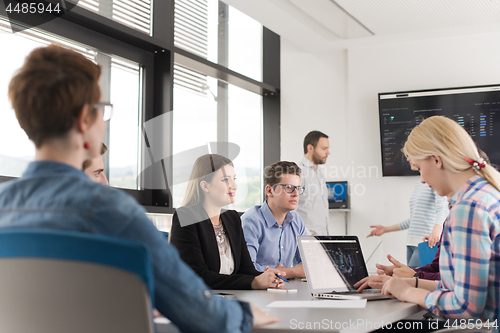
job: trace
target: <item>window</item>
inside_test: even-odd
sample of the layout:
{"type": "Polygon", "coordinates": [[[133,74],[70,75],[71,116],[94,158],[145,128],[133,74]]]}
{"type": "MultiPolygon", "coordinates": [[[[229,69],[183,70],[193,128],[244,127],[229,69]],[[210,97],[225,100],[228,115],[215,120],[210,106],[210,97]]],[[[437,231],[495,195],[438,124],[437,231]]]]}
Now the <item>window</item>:
{"type": "Polygon", "coordinates": [[[258,81],[262,81],[262,40],[263,28],[261,24],[243,13],[221,1],[215,0],[175,0],[174,33],[175,46],[184,49],[208,60],[225,66],[232,70],[258,81]]]}
{"type": "Polygon", "coordinates": [[[262,81],[262,37],[263,31],[261,24],[243,13],[232,7],[229,6],[229,12],[228,53],[228,67],[237,72],[258,81],[262,81]]]}
{"type": "MultiPolygon", "coordinates": [[[[177,65],[174,75],[174,121],[173,145],[174,149],[173,170],[173,199],[174,207],[180,206],[195,157],[180,152],[194,151],[197,147],[207,146],[206,151],[200,148],[198,156],[208,152],[208,142],[229,142],[237,145],[240,150],[238,156],[233,160],[238,180],[238,189],[235,203],[232,208],[244,211],[262,202],[263,196],[263,151],[262,96],[217,79],[177,65]]],[[[176,46],[256,80],[262,81],[263,28],[259,23],[246,15],[218,0],[176,0],[174,14],[174,41],[176,46]]]]}
{"type": "Polygon", "coordinates": [[[79,45],[71,43],[65,40],[55,38],[46,34],[36,29],[31,29],[18,32],[13,34],[10,25],[6,20],[0,18],[0,40],[3,45],[8,45],[13,48],[6,52],[0,52],[0,59],[3,64],[9,64],[3,67],[3,74],[0,79],[0,101],[0,109],[3,110],[0,123],[0,175],[4,176],[17,177],[21,176],[25,170],[29,162],[33,161],[35,156],[35,149],[34,145],[28,138],[24,130],[20,127],[7,94],[9,82],[19,68],[23,65],[25,57],[35,48],[46,46],[52,43],[57,43],[75,50],[82,53],[89,58],[93,57],[96,53],[79,45]]]}
{"type": "Polygon", "coordinates": [[[173,182],[172,191],[174,208],[182,205],[182,201],[194,162],[199,156],[209,153],[218,153],[230,157],[235,154],[231,148],[226,149],[225,142],[236,145],[240,148],[237,156],[233,160],[237,177],[238,188],[235,202],[231,208],[244,211],[262,202],[262,185],[263,181],[262,162],[262,96],[198,73],[177,64],[174,68],[173,157],[173,182]]]}
{"type": "Polygon", "coordinates": [[[0,127],[0,175],[15,177],[20,177],[26,168],[28,163],[34,159],[35,151],[34,146],[25,133],[20,127],[7,95],[8,87],[10,81],[16,70],[22,66],[25,57],[31,50],[37,47],[44,46],[43,41],[35,39],[24,33],[13,34],[6,21],[0,21],[0,41],[5,45],[11,45],[13,49],[8,52],[0,52],[0,59],[3,64],[9,64],[9,66],[4,66],[2,70],[3,74],[0,83],[0,103],[1,116],[0,127]]]}
{"type": "Polygon", "coordinates": [[[174,207],[181,206],[187,184],[194,161],[201,155],[200,150],[208,154],[208,144],[217,141],[217,92],[218,80],[208,77],[181,66],[174,65],[174,88],[173,137],[173,181],[171,187],[174,207]]]}
{"type": "Polygon", "coordinates": [[[139,143],[140,131],[142,120],[141,104],[142,70],[137,63],[132,62],[116,58],[111,58],[111,71],[110,100],[114,107],[113,117],[109,123],[109,138],[110,150],[108,151],[109,169],[109,184],[113,186],[135,190],[139,189],[138,176],[140,163],[139,158],[141,154],[141,147],[139,143]]]}
{"type": "Polygon", "coordinates": [[[228,141],[237,144],[240,148],[240,152],[238,156],[234,161],[235,169],[238,179],[238,189],[235,203],[235,207],[240,211],[245,211],[262,202],[263,184],[263,175],[262,140],[263,136],[262,117],[262,96],[229,84],[228,123],[228,141]]]}
{"type": "Polygon", "coordinates": [[[152,35],[152,5],[151,0],[79,0],[77,5],[106,17],[114,20],[124,25],[149,35],[152,35]]]}
{"type": "Polygon", "coordinates": [[[217,63],[218,23],[218,14],[219,0],[200,0],[196,1],[188,0],[176,0],[174,3],[174,13],[175,17],[174,22],[174,40],[175,46],[186,50],[213,62],[217,63]]]}
{"type": "Polygon", "coordinates": [[[114,103],[114,113],[103,140],[110,148],[103,158],[110,185],[122,188],[132,195],[152,213],[172,212],[172,199],[175,206],[181,205],[186,185],[195,159],[206,152],[218,153],[225,142],[239,148],[233,159],[238,177],[239,191],[233,209],[245,210],[262,201],[263,164],[279,158],[279,36],[237,10],[218,0],[68,0],[78,4],[70,15],[52,20],[41,27],[30,28],[13,34],[5,13],[0,5],[0,43],[9,46],[9,52],[3,52],[0,59],[5,64],[0,82],[0,165],[0,181],[8,180],[2,176],[19,177],[34,156],[35,149],[19,126],[6,95],[7,86],[15,70],[21,66],[26,55],[36,47],[56,43],[80,52],[102,66],[101,87],[103,101],[114,103]],[[264,146],[263,139],[264,131],[270,139],[264,146]],[[264,76],[264,63],[267,68],[264,76]]]}
{"type": "MultiPolygon", "coordinates": [[[[138,181],[140,148],[140,127],[142,112],[141,104],[142,70],[139,64],[120,58],[107,55],[87,46],[51,35],[37,29],[31,29],[13,34],[7,22],[0,20],[1,36],[2,42],[14,46],[11,52],[3,52],[0,59],[9,65],[6,70],[11,71],[0,80],[0,90],[7,92],[9,83],[16,70],[22,66],[25,58],[33,49],[55,43],[74,50],[83,54],[88,58],[100,64],[102,68],[101,78],[110,77],[109,83],[101,81],[102,99],[109,99],[114,105],[114,112],[111,121],[107,123],[108,129],[108,136],[103,139],[110,149],[107,152],[105,168],[111,186],[137,190],[139,186],[138,181]],[[111,96],[106,96],[109,90],[111,96]]],[[[6,94],[0,94],[0,106],[5,110],[0,123],[0,138],[4,144],[0,144],[0,175],[5,176],[17,177],[21,176],[30,161],[34,159],[35,150],[33,144],[19,125],[6,94]]]]}

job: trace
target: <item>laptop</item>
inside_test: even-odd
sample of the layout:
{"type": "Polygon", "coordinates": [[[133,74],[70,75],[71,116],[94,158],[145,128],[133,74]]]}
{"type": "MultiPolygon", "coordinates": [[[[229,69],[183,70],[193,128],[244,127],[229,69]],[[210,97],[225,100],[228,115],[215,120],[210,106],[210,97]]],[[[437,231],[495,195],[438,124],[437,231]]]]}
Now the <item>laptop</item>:
{"type": "Polygon", "coordinates": [[[357,236],[313,236],[308,235],[297,237],[298,245],[308,284],[309,290],[312,296],[317,298],[338,299],[365,299],[369,300],[384,299],[389,298],[382,294],[380,289],[366,289],[361,293],[357,293],[354,284],[368,275],[366,265],[362,253],[359,241],[357,236]]]}

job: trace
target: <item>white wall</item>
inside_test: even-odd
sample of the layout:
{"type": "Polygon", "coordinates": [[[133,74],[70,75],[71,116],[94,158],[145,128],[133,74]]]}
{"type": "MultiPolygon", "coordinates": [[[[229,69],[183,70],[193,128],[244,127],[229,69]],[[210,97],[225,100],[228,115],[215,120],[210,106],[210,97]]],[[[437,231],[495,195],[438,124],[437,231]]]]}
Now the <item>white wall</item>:
{"type": "MultiPolygon", "coordinates": [[[[500,32],[448,38],[420,40],[402,43],[400,37],[383,44],[362,46],[362,42],[345,50],[318,54],[310,54],[292,46],[289,42],[282,40],[282,104],[281,143],[283,159],[296,159],[300,157],[302,139],[307,132],[314,129],[323,131],[329,135],[332,155],[326,165],[330,171],[330,180],[348,180],[357,191],[351,197],[350,233],[360,236],[365,257],[371,253],[380,239],[364,238],[370,232],[369,224],[394,224],[409,216],[409,198],[418,177],[382,177],[378,116],[377,93],[384,92],[433,88],[467,86],[500,83],[500,32]],[[379,169],[375,175],[374,168],[379,169]],[[339,175],[335,177],[335,169],[339,175]]],[[[397,232],[381,236],[382,244],[368,264],[370,269],[389,252],[406,263],[405,232],[397,232]]],[[[331,229],[342,232],[342,219],[331,214],[331,229]]]]}
{"type": "MultiPolygon", "coordinates": [[[[327,170],[347,161],[348,153],[348,146],[346,141],[347,117],[346,106],[347,96],[347,50],[326,51],[318,54],[311,54],[299,48],[282,37],[281,42],[281,113],[281,160],[298,161],[303,155],[303,140],[306,134],[312,130],[319,130],[330,136],[331,154],[326,164],[327,170]]],[[[330,225],[329,229],[331,233],[344,234],[344,215],[339,213],[332,213],[330,219],[330,225]]]]}
{"type": "MultiPolygon", "coordinates": [[[[281,159],[299,160],[303,154],[303,137],[312,130],[319,130],[333,136],[337,132],[344,132],[347,124],[346,104],[347,94],[346,86],[347,72],[347,50],[325,52],[320,54],[310,54],[284,39],[281,39],[281,108],[282,115],[281,120],[281,159]]],[[[338,149],[342,155],[347,154],[348,150],[346,146],[338,149]]]]}

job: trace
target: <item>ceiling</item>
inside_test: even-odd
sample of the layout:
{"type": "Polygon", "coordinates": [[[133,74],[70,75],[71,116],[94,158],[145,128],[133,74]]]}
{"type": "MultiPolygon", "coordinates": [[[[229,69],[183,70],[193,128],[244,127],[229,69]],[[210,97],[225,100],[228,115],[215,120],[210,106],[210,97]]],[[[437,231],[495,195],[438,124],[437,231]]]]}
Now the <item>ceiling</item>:
{"type": "Polygon", "coordinates": [[[252,17],[270,29],[304,49],[320,49],[343,48],[351,44],[381,41],[397,38],[428,38],[461,34],[488,32],[500,32],[500,0],[494,0],[251,0],[223,0],[228,4],[252,17]]]}

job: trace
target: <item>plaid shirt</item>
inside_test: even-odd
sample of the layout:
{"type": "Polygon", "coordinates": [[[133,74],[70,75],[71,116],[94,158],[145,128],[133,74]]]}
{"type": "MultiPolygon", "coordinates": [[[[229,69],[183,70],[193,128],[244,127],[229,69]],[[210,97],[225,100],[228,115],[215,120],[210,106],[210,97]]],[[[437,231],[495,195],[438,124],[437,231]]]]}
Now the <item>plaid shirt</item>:
{"type": "Polygon", "coordinates": [[[425,304],[432,313],[445,318],[456,318],[494,320],[498,318],[500,294],[500,193],[484,179],[478,176],[474,176],[467,181],[453,197],[450,201],[452,207],[445,223],[441,248],[440,265],[441,281],[437,281],[437,290],[428,293],[425,300],[425,304]]]}

